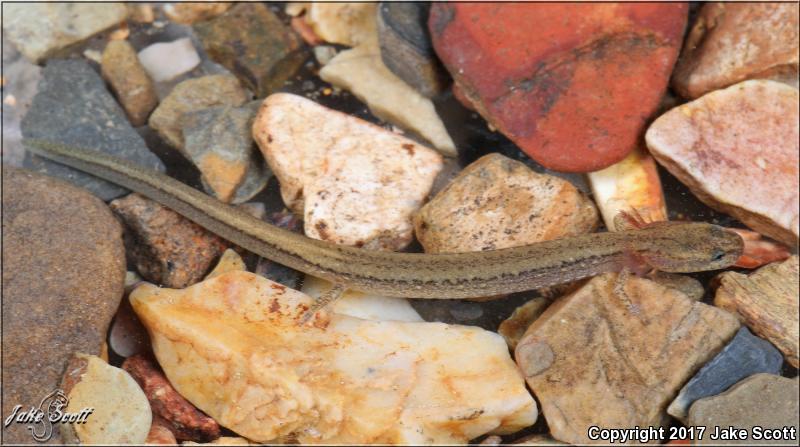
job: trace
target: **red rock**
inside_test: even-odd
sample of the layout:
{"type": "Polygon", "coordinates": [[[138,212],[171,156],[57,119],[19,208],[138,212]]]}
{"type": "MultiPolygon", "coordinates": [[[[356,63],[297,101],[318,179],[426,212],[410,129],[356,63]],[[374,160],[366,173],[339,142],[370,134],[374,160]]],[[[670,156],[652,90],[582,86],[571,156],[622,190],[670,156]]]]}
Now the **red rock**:
{"type": "Polygon", "coordinates": [[[604,168],[624,158],[639,142],[646,122],[656,110],[666,87],[681,44],[687,13],[687,4],[518,4],[436,3],[432,6],[429,22],[435,50],[458,84],[462,92],[485,118],[540,164],[559,171],[584,172],[604,168]]]}

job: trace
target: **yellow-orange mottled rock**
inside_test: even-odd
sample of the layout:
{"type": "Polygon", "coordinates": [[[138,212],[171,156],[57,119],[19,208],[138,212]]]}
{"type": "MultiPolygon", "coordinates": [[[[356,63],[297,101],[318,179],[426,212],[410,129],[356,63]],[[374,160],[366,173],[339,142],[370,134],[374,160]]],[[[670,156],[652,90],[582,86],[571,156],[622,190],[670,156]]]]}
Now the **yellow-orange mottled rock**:
{"type": "Polygon", "coordinates": [[[237,188],[244,179],[247,169],[247,165],[236,161],[227,160],[216,153],[206,153],[200,159],[196,161],[197,166],[204,175],[205,180],[221,201],[228,202],[231,200],[237,188]]]}

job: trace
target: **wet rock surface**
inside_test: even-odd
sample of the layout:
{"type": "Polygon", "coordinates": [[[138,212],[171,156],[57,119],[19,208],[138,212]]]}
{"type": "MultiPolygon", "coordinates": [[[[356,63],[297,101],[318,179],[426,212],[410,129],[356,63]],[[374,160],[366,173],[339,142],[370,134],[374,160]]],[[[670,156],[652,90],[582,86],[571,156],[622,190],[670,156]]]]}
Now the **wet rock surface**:
{"type": "Polygon", "coordinates": [[[152,81],[139,61],[137,53],[127,40],[113,40],[108,43],[103,53],[102,66],[102,76],[108,82],[126,113],[132,126],[140,126],[146,123],[149,115],[158,103],[158,98],[152,81]]]}
{"type": "MultiPolygon", "coordinates": [[[[165,168],[160,159],[148,149],[139,135],[130,125],[123,110],[106,88],[103,80],[86,62],[79,60],[51,60],[42,71],[43,78],[29,110],[21,124],[22,135],[26,138],[36,138],[110,153],[138,164],[144,168],[164,172],[165,168]]],[[[71,168],[47,160],[27,152],[24,164],[29,169],[61,178],[87,189],[104,200],[110,200],[125,194],[126,189],[71,168]]]]}
{"type": "MultiPolygon", "coordinates": [[[[41,400],[57,388],[67,363],[73,352],[78,351],[97,355],[101,353],[107,329],[122,296],[125,271],[125,257],[120,226],[106,205],[87,192],[59,180],[3,165],[2,233],[3,245],[2,291],[3,321],[3,368],[2,375],[3,415],[9,415],[14,405],[37,406],[41,400]]],[[[31,434],[22,423],[3,428],[3,441],[14,443],[32,443],[31,434]]],[[[58,443],[64,441],[56,434],[51,441],[58,443]]]]}

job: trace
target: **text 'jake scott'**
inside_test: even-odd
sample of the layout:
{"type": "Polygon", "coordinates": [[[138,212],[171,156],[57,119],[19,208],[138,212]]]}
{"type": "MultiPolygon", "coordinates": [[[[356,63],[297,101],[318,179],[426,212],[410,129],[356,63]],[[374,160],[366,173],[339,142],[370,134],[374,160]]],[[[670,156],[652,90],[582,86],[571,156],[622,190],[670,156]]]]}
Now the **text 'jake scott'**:
{"type": "Polygon", "coordinates": [[[778,428],[768,428],[757,426],[746,428],[716,426],[712,427],[697,426],[691,427],[649,427],[642,428],[638,426],[631,428],[619,429],[613,428],[609,429],[592,426],[588,429],[588,439],[606,441],[611,444],[633,441],[645,443],[655,440],[667,441],[678,440],[699,441],[707,438],[713,441],[737,441],[741,440],[766,441],[797,441],[797,428],[792,426],[786,426],[778,428]]]}

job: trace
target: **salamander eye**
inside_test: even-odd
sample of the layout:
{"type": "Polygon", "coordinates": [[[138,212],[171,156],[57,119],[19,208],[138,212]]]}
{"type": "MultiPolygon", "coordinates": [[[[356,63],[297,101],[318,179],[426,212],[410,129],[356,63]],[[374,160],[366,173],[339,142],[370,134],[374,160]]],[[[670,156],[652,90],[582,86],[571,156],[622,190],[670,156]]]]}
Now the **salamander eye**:
{"type": "Polygon", "coordinates": [[[719,249],[715,249],[712,253],[711,261],[718,261],[722,260],[725,255],[724,251],[719,249]]]}

